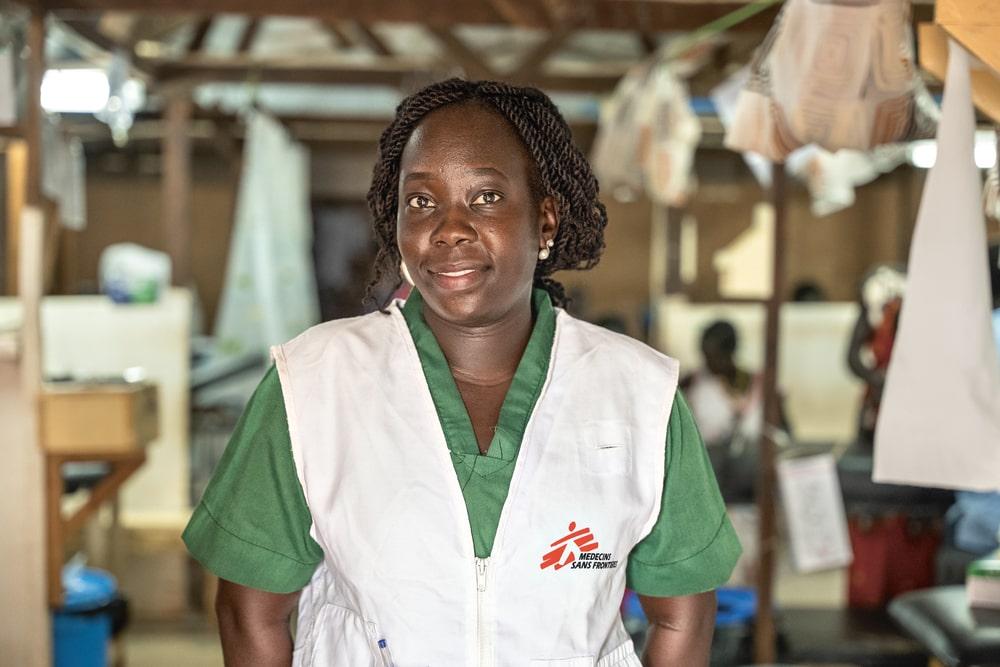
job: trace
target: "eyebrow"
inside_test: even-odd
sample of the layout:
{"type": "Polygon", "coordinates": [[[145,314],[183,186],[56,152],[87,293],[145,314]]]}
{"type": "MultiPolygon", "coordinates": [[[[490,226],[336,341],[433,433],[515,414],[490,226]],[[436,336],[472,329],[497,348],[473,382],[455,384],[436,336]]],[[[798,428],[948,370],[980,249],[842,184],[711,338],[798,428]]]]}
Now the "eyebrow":
{"type": "MultiPolygon", "coordinates": [[[[508,181],[507,176],[501,171],[492,167],[476,167],[469,170],[476,175],[484,175],[495,176],[508,181]]],[[[432,179],[436,177],[434,173],[426,171],[408,172],[403,178],[403,182],[407,182],[413,180],[432,179]]]]}

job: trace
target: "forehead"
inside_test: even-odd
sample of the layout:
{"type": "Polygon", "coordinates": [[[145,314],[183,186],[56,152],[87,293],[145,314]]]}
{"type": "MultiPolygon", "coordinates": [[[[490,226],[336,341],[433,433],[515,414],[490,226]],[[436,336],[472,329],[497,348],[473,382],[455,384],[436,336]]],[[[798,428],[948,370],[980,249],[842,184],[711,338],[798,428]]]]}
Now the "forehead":
{"type": "Polygon", "coordinates": [[[421,120],[410,136],[401,157],[401,171],[432,171],[454,166],[493,166],[503,171],[524,173],[533,165],[523,142],[511,124],[497,111],[476,103],[463,103],[445,106],[430,113],[421,120]]]}

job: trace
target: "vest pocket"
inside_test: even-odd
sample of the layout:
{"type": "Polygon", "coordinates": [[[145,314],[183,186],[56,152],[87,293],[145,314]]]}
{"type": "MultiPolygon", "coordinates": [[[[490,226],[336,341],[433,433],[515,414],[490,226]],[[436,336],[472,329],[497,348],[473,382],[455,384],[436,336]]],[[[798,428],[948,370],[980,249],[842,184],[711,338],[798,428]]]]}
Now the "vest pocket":
{"type": "Polygon", "coordinates": [[[377,630],[374,623],[366,621],[352,610],[334,604],[325,604],[318,615],[314,627],[311,666],[320,667],[339,665],[365,667],[381,667],[377,652],[377,630]]]}
{"type": "Polygon", "coordinates": [[[627,475],[632,473],[632,458],[631,433],[626,423],[618,420],[603,420],[584,423],[582,429],[583,441],[582,445],[584,462],[590,473],[601,475],[627,475]]]}

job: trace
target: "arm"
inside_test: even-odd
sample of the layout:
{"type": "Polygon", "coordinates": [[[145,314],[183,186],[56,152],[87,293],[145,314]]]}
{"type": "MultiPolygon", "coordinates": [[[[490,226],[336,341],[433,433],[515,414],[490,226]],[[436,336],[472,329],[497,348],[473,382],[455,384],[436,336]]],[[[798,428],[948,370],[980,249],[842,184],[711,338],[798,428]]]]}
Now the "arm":
{"type": "Polygon", "coordinates": [[[215,606],[224,656],[225,665],[253,665],[257,667],[282,667],[291,665],[293,648],[290,631],[290,617],[297,604],[300,593],[278,594],[247,587],[220,578],[215,606]]]}
{"type": "Polygon", "coordinates": [[[872,335],[872,330],[868,322],[863,305],[861,312],[852,333],[848,349],[847,363],[849,368],[854,375],[874,388],[879,389],[884,380],[884,374],[867,366],[862,359],[862,351],[872,335]]]}
{"type": "Polygon", "coordinates": [[[661,597],[639,596],[640,602],[649,620],[649,627],[643,659],[645,667],[668,667],[678,665],[708,665],[716,610],[716,596],[714,591],[675,597],[661,597]]]}

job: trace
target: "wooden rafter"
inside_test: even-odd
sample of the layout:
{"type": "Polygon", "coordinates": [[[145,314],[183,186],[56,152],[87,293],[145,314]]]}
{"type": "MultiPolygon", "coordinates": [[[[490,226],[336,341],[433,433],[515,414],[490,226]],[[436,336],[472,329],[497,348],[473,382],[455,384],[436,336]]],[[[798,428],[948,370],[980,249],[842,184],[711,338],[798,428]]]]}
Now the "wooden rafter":
{"type": "Polygon", "coordinates": [[[360,36],[364,44],[374,53],[379,56],[392,56],[393,54],[391,50],[385,42],[373,31],[369,25],[359,22],[355,24],[356,31],[360,36]]]}
{"type": "Polygon", "coordinates": [[[530,0],[488,0],[488,4],[508,23],[514,26],[527,27],[551,26],[551,16],[544,6],[530,0]]]}
{"type": "Polygon", "coordinates": [[[244,29],[241,39],[237,47],[237,53],[244,54],[250,50],[260,28],[261,22],[261,18],[255,17],[249,21],[244,29]]]}
{"type": "Polygon", "coordinates": [[[427,30],[434,36],[444,49],[446,54],[465,71],[466,75],[471,78],[478,78],[489,79],[498,77],[489,64],[448,28],[428,26],[427,30]]]}
{"type": "Polygon", "coordinates": [[[327,19],[321,21],[323,27],[331,37],[334,43],[334,47],[338,49],[345,48],[349,48],[354,45],[355,41],[341,26],[339,22],[327,19]]]}
{"type": "Polygon", "coordinates": [[[522,58],[518,66],[510,73],[509,78],[516,80],[526,79],[541,72],[546,60],[560,49],[574,32],[573,26],[567,26],[552,33],[522,58]]]}
{"type": "Polygon", "coordinates": [[[134,49],[129,45],[123,44],[106,35],[91,22],[86,20],[66,18],[62,20],[63,26],[98,49],[110,53],[123,50],[129,56],[131,63],[131,68],[145,78],[151,78],[153,74],[153,69],[147,61],[135,54],[134,49]]]}
{"type": "Polygon", "coordinates": [[[193,35],[187,47],[187,54],[194,54],[200,52],[203,48],[205,41],[215,19],[211,16],[207,16],[198,21],[193,35]]]}
{"type": "MultiPolygon", "coordinates": [[[[364,64],[341,59],[264,61],[252,59],[245,56],[224,58],[198,56],[177,60],[149,60],[158,84],[172,88],[184,87],[213,82],[243,82],[250,80],[260,83],[274,83],[368,85],[404,86],[419,78],[437,79],[448,73],[439,61],[414,62],[412,58],[383,58],[364,64]]],[[[552,73],[533,75],[523,79],[522,83],[553,91],[603,92],[612,90],[624,72],[621,68],[606,67],[594,70],[587,74],[560,74],[552,73]]]]}
{"type": "MultiPolygon", "coordinates": [[[[328,0],[320,4],[314,0],[37,0],[46,8],[53,11],[74,10],[97,12],[119,11],[161,14],[187,13],[196,15],[234,13],[257,16],[275,15],[300,16],[342,21],[350,20],[368,24],[379,22],[405,22],[448,27],[457,24],[510,24],[512,18],[519,27],[553,29],[553,18],[548,4],[503,0],[491,2],[467,2],[463,0],[415,0],[408,2],[393,0],[328,0]]],[[[580,15],[581,28],[662,31],[689,31],[746,5],[746,0],[593,0],[580,15]]],[[[762,32],[769,27],[777,11],[777,6],[760,13],[735,29],[762,32]]],[[[913,12],[922,14],[922,20],[930,20],[933,8],[916,4],[913,12]]]]}
{"type": "Polygon", "coordinates": [[[641,30],[637,33],[637,37],[642,47],[643,51],[646,55],[650,55],[656,51],[658,47],[658,44],[654,34],[646,30],[641,30]]]}

